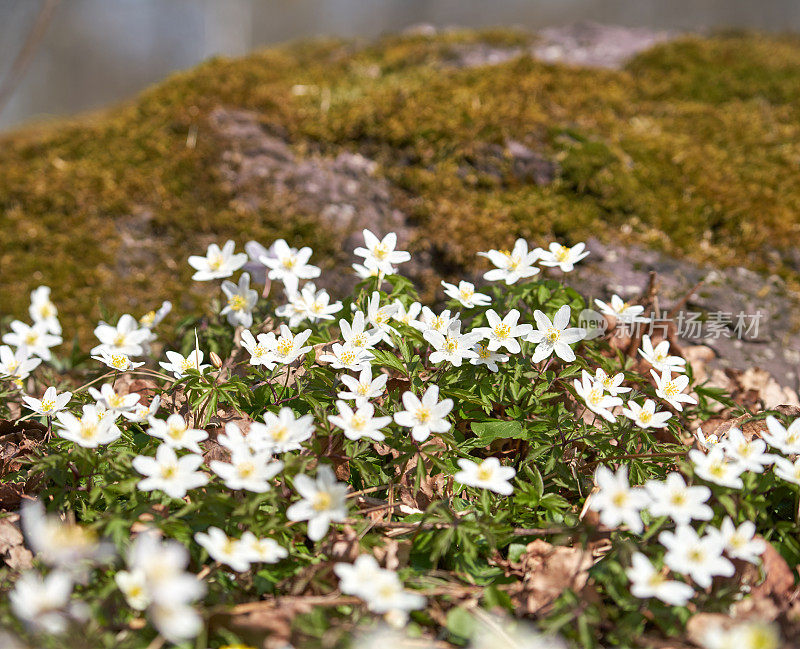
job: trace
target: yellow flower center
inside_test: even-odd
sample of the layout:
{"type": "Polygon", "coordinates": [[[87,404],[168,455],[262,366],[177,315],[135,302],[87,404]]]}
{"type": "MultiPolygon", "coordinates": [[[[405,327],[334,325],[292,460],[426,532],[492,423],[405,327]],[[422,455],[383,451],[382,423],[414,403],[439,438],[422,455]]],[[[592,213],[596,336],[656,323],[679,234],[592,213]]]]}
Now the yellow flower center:
{"type": "Polygon", "coordinates": [[[652,419],[653,415],[654,414],[650,412],[643,409],[640,413],[639,418],[642,423],[649,423],[652,419]]]}
{"type": "Polygon", "coordinates": [[[419,423],[424,423],[428,422],[431,418],[431,413],[429,409],[425,407],[420,407],[416,412],[416,418],[419,423]]]}
{"type": "Polygon", "coordinates": [[[356,354],[351,350],[344,350],[340,355],[341,360],[344,364],[349,365],[353,363],[356,359],[356,354]]]}
{"type": "Polygon", "coordinates": [[[29,346],[35,346],[37,342],[39,337],[37,333],[33,331],[31,331],[26,334],[24,339],[26,344],[29,346]]]}
{"type": "Polygon", "coordinates": [[[561,331],[553,327],[552,327],[547,330],[546,337],[553,344],[559,340],[561,335],[561,331]]]}
{"type": "Polygon", "coordinates": [[[176,425],[168,427],[167,436],[173,440],[177,441],[184,437],[184,435],[188,429],[188,427],[184,425],[176,425]]]}
{"type": "Polygon", "coordinates": [[[281,259],[281,263],[283,267],[287,270],[291,270],[296,264],[296,260],[294,256],[288,256],[281,259]]]}
{"type": "Polygon", "coordinates": [[[289,431],[288,427],[282,425],[274,427],[271,432],[271,436],[274,441],[282,441],[286,439],[289,435],[289,431]]]}
{"type": "Polygon", "coordinates": [[[95,422],[87,422],[81,421],[81,424],[79,432],[79,436],[83,439],[87,441],[94,439],[96,432],[97,426],[95,422]]]}
{"type": "Polygon", "coordinates": [[[555,254],[556,259],[560,262],[565,262],[568,258],[570,249],[561,245],[555,254]]]}
{"type": "Polygon", "coordinates": [[[490,358],[490,353],[486,344],[479,344],[477,349],[477,353],[478,353],[480,358],[484,360],[490,358]]]}
{"type": "Polygon", "coordinates": [[[123,370],[127,369],[129,363],[129,359],[125,355],[121,355],[117,354],[111,356],[111,364],[114,368],[119,370],[123,370]]]}
{"type": "Polygon", "coordinates": [[[680,492],[676,492],[672,494],[670,500],[671,504],[678,506],[682,506],[686,504],[687,500],[685,492],[681,491],[680,492]]]}
{"type": "Polygon", "coordinates": [[[49,318],[53,316],[55,311],[54,307],[51,303],[47,302],[41,304],[39,308],[39,313],[42,318],[49,318]]]}
{"type": "Polygon", "coordinates": [[[350,342],[355,347],[362,347],[366,346],[367,342],[367,337],[365,333],[360,333],[362,334],[357,334],[353,336],[350,342]]]}
{"type": "Polygon", "coordinates": [[[253,356],[258,357],[264,356],[267,352],[266,348],[262,345],[258,344],[254,347],[253,352],[253,356]]]}
{"type": "Polygon", "coordinates": [[[55,400],[51,400],[47,399],[49,400],[43,400],[41,404],[41,408],[43,412],[48,412],[54,408],[55,406],[55,400]]]}
{"type": "Polygon", "coordinates": [[[500,339],[504,339],[508,337],[512,328],[508,324],[500,323],[494,327],[494,331],[496,338],[500,339]]]}
{"type": "Polygon", "coordinates": [[[255,474],[256,470],[255,464],[249,461],[245,461],[238,464],[237,468],[237,472],[240,477],[244,479],[249,479],[255,474]]]}
{"type": "Polygon", "coordinates": [[[196,369],[196,365],[195,364],[191,358],[185,358],[181,363],[181,367],[182,371],[186,371],[192,369],[196,369]]]}
{"type": "Polygon", "coordinates": [[[220,269],[224,263],[224,258],[219,254],[215,254],[209,258],[208,264],[210,269],[215,271],[220,269]]]}
{"type": "Polygon", "coordinates": [[[474,294],[474,290],[466,289],[461,289],[460,292],[460,296],[462,301],[468,301],[472,298],[474,294]]]}
{"type": "Polygon", "coordinates": [[[370,392],[371,386],[370,384],[363,383],[359,383],[356,391],[359,395],[364,396],[365,396],[370,392]]]}
{"type": "Polygon", "coordinates": [[[619,508],[623,507],[627,504],[629,497],[628,491],[618,491],[612,496],[611,501],[613,505],[619,508]]]}
{"type": "Polygon", "coordinates": [[[670,381],[666,383],[663,389],[664,394],[668,397],[672,397],[676,395],[679,391],[674,383],[670,381]]]}
{"type": "Polygon", "coordinates": [[[435,316],[431,322],[431,327],[436,330],[440,330],[444,325],[445,324],[444,319],[440,316],[435,316]]]}
{"type": "Polygon", "coordinates": [[[444,347],[446,351],[451,352],[455,352],[458,348],[458,342],[456,338],[448,337],[445,342],[444,347]]]}
{"type": "Polygon", "coordinates": [[[113,393],[109,398],[108,403],[111,408],[118,408],[123,406],[124,401],[123,397],[115,393],[113,393]]]}
{"type": "Polygon", "coordinates": [[[277,344],[277,353],[281,356],[285,356],[289,355],[292,351],[294,347],[294,343],[293,339],[289,339],[281,337],[277,344]]]}
{"type": "Polygon", "coordinates": [[[601,390],[597,388],[593,388],[589,394],[587,401],[592,405],[597,406],[601,401],[603,397],[603,394],[601,390]]]}
{"type": "Polygon", "coordinates": [[[321,512],[330,509],[332,503],[332,499],[329,493],[325,492],[317,492],[314,497],[312,503],[312,508],[314,511],[321,512]]]}
{"type": "Polygon", "coordinates": [[[375,245],[372,251],[375,258],[379,260],[383,260],[387,257],[389,253],[389,249],[387,245],[381,242],[375,245]]]}
{"type": "Polygon", "coordinates": [[[485,482],[491,480],[493,473],[491,469],[482,465],[477,469],[476,476],[479,481],[485,482]]]}
{"type": "Polygon", "coordinates": [[[161,467],[160,473],[162,479],[166,480],[170,480],[176,477],[178,470],[177,465],[171,464],[161,467]]]}
{"type": "Polygon", "coordinates": [[[229,298],[228,302],[228,306],[235,311],[240,311],[245,310],[247,306],[247,302],[244,296],[236,294],[229,298]]]}
{"type": "Polygon", "coordinates": [[[705,554],[701,548],[694,548],[689,551],[687,556],[689,560],[695,563],[700,563],[704,562],[705,558],[705,554]]]}
{"type": "Polygon", "coordinates": [[[727,471],[727,464],[723,461],[717,461],[711,464],[710,464],[708,469],[710,474],[718,478],[722,478],[726,475],[727,471]]]}
{"type": "Polygon", "coordinates": [[[366,419],[362,416],[354,415],[351,419],[350,424],[351,428],[357,430],[361,430],[365,427],[366,423],[366,419]]]}
{"type": "Polygon", "coordinates": [[[148,327],[152,325],[154,322],[156,315],[155,311],[151,311],[141,317],[139,321],[141,325],[148,327]]]}

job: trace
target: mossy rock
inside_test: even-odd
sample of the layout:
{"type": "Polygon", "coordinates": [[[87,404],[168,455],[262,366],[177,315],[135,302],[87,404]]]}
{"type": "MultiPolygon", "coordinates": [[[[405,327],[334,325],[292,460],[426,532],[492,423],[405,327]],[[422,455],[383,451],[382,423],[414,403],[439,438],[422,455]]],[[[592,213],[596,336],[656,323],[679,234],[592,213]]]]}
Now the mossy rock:
{"type": "Polygon", "coordinates": [[[675,40],[643,53],[621,70],[585,69],[537,62],[524,54],[498,65],[475,67],[454,66],[455,54],[478,44],[525,49],[528,37],[516,32],[461,32],[441,35],[388,37],[370,45],[330,40],[286,45],[234,60],[216,59],[168,79],[127,105],[80,119],[31,128],[5,136],[0,147],[0,312],[20,317],[27,312],[28,292],[40,284],[50,284],[69,333],[77,328],[86,336],[104,307],[114,312],[144,313],[165,298],[189,309],[217,287],[192,285],[186,256],[203,251],[210,241],[288,238],[315,247],[317,263],[330,270],[349,262],[350,228],[363,221],[321,215],[313,187],[277,183],[278,165],[261,177],[258,165],[242,172],[268,141],[284,143],[294,165],[315,164],[342,180],[324,198],[359,213],[370,203],[360,195],[336,197],[350,171],[384,202],[376,210],[379,224],[399,223],[411,249],[424,261],[413,270],[431,296],[434,272],[454,277],[475,263],[474,251],[507,245],[520,235],[539,245],[553,238],[574,242],[590,236],[641,243],[700,262],[746,266],[797,281],[800,237],[800,38],[741,33],[675,40]],[[335,165],[338,155],[359,153],[377,166],[360,171],[335,165]],[[520,173],[520,151],[545,170],[520,173]],[[220,117],[245,120],[232,130],[220,127],[220,117]]]}

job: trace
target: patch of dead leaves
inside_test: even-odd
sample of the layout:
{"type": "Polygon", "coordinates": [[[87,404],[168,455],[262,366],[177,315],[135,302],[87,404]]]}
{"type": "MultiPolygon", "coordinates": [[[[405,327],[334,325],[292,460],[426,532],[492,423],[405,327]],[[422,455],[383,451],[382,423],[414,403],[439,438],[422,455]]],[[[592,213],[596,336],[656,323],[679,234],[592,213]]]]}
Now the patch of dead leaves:
{"type": "Polygon", "coordinates": [[[20,571],[31,568],[33,556],[29,550],[25,548],[23,535],[19,527],[19,515],[13,514],[0,519],[0,558],[11,570],[20,571]]]}
{"type": "Polygon", "coordinates": [[[596,596],[590,584],[588,571],[595,561],[594,548],[555,546],[540,538],[528,544],[518,563],[496,558],[496,563],[505,569],[506,575],[519,577],[519,581],[509,587],[507,591],[519,612],[526,614],[546,614],[553,603],[564,591],[570,589],[587,599],[596,596]]]}

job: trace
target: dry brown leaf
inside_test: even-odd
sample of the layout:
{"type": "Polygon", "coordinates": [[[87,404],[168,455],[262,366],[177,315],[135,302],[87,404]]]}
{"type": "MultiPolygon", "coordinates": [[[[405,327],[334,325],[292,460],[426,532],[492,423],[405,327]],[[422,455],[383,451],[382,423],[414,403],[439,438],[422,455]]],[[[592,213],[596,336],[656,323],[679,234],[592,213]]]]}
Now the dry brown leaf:
{"type": "Polygon", "coordinates": [[[25,570],[31,567],[33,557],[30,551],[24,545],[24,538],[18,526],[19,515],[12,515],[0,519],[0,557],[10,569],[17,571],[25,570]]]}
{"type": "Polygon", "coordinates": [[[762,569],[765,575],[764,581],[753,588],[751,592],[752,597],[756,598],[772,596],[786,602],[794,589],[794,576],[793,572],[785,560],[770,543],[766,543],[766,551],[761,555],[762,563],[762,569]]]}
{"type": "Polygon", "coordinates": [[[541,539],[537,539],[529,544],[518,563],[507,565],[511,573],[521,575],[521,581],[511,586],[508,591],[519,610],[527,614],[545,612],[555,599],[568,589],[578,592],[584,591],[588,582],[588,571],[594,562],[591,550],[578,547],[555,546],[541,539]]]}
{"type": "Polygon", "coordinates": [[[688,621],[686,627],[686,632],[689,640],[698,646],[704,646],[704,636],[710,631],[716,628],[729,629],[734,623],[733,618],[721,613],[699,613],[692,616],[688,621]]]}
{"type": "Polygon", "coordinates": [[[327,534],[325,545],[325,554],[329,557],[331,561],[352,563],[361,553],[359,536],[351,526],[344,524],[340,530],[334,528],[327,534]]]}

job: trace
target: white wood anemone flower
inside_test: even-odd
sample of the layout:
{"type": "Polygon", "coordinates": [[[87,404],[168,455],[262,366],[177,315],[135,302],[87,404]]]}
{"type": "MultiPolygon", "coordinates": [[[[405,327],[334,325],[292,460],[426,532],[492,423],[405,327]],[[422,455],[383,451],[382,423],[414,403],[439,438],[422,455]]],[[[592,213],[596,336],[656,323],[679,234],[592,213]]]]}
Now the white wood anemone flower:
{"type": "Polygon", "coordinates": [[[68,391],[58,394],[56,388],[52,386],[47,388],[41,399],[37,399],[29,396],[21,396],[24,402],[33,412],[47,417],[51,417],[66,407],[72,397],[72,393],[68,391]]]}
{"type": "Polygon", "coordinates": [[[485,273],[483,277],[488,281],[503,281],[508,285],[514,284],[521,279],[529,278],[539,273],[540,269],[534,265],[539,257],[539,251],[529,251],[528,242],[519,237],[516,241],[512,251],[490,250],[486,252],[477,252],[478,256],[486,257],[496,268],[485,273]]]}
{"type": "Polygon", "coordinates": [[[75,443],[84,448],[93,448],[113,442],[121,436],[121,430],[115,425],[116,414],[97,405],[83,405],[82,410],[82,416],[79,418],[67,411],[57,412],[57,432],[59,436],[75,443]]]}
{"type": "Polygon", "coordinates": [[[332,522],[343,521],[347,515],[346,495],[347,491],[347,485],[337,481],[331,467],[322,465],[317,468],[316,480],[301,473],[294,478],[294,489],[300,494],[301,500],[291,505],[287,511],[287,518],[292,521],[308,521],[307,535],[310,540],[319,541],[326,535],[332,522]]]}
{"type": "Polygon", "coordinates": [[[306,246],[298,249],[289,246],[283,238],[274,242],[267,255],[260,256],[258,261],[269,269],[268,279],[281,281],[289,292],[296,292],[301,280],[313,279],[320,276],[321,270],[317,267],[308,263],[313,252],[311,248],[306,246]]]}
{"type": "Polygon", "coordinates": [[[688,452],[689,459],[693,464],[695,474],[704,480],[719,485],[735,489],[740,489],[744,486],[740,476],[746,470],[740,463],[733,460],[726,455],[724,450],[719,444],[714,446],[706,453],[697,449],[693,449],[688,452]]]}
{"type": "Polygon", "coordinates": [[[192,255],[188,259],[188,263],[196,271],[192,277],[193,281],[207,281],[226,278],[231,276],[247,262],[248,257],[246,253],[234,253],[235,243],[229,239],[221,248],[215,243],[210,244],[205,256],[192,255]]]}
{"type": "Polygon", "coordinates": [[[150,329],[140,326],[138,320],[129,314],[123,314],[115,326],[101,321],[93,332],[101,343],[90,350],[92,354],[99,354],[103,349],[112,354],[124,354],[130,356],[141,356],[144,352],[144,346],[151,337],[150,329]]]}
{"type": "Polygon", "coordinates": [[[548,250],[538,248],[534,251],[538,254],[539,262],[542,266],[553,267],[557,267],[563,272],[570,272],[574,269],[574,265],[590,254],[590,252],[585,250],[585,244],[581,242],[572,247],[568,247],[555,242],[549,244],[548,250]]]}
{"type": "Polygon", "coordinates": [[[688,486],[683,477],[679,473],[673,472],[666,476],[665,481],[650,480],[645,483],[645,489],[650,497],[648,509],[653,517],[667,516],[679,525],[687,525],[693,520],[707,521],[713,519],[713,510],[706,504],[712,493],[707,486],[688,486]]]}
{"type": "Polygon", "coordinates": [[[640,305],[632,305],[625,301],[618,295],[614,294],[608,303],[602,301],[598,299],[593,300],[600,310],[603,315],[611,316],[624,323],[629,324],[639,322],[650,322],[649,318],[643,317],[644,307],[640,305]]]}
{"type": "Polygon", "coordinates": [[[89,393],[95,401],[101,404],[105,409],[118,415],[133,410],[136,406],[140,399],[140,395],[136,393],[120,394],[116,392],[112,384],[103,384],[99,390],[92,387],[89,388],[89,393]]]}
{"type": "Polygon", "coordinates": [[[283,469],[284,463],[278,460],[273,460],[270,451],[253,452],[249,450],[238,449],[232,452],[229,463],[215,460],[209,464],[212,471],[223,480],[227,488],[233,490],[244,490],[256,493],[265,493],[271,489],[269,481],[283,469]]]}
{"type": "Polygon", "coordinates": [[[430,343],[434,350],[429,357],[431,363],[436,364],[447,361],[456,367],[460,367],[464,359],[471,360],[477,357],[474,347],[481,338],[481,334],[477,331],[462,334],[460,330],[461,322],[457,320],[452,322],[445,335],[433,329],[429,329],[423,332],[424,339],[430,343]]]}
{"type": "Polygon", "coordinates": [[[796,419],[786,428],[775,416],[770,415],[765,420],[768,430],[762,433],[762,437],[769,445],[785,454],[790,455],[800,454],[800,417],[796,419]]]}
{"type": "Polygon", "coordinates": [[[490,457],[478,462],[465,458],[458,458],[458,464],[461,469],[454,476],[455,481],[467,486],[486,489],[502,495],[509,495],[514,491],[510,481],[516,474],[514,467],[502,466],[498,458],[490,457]]]}
{"type": "Polygon", "coordinates": [[[258,301],[258,292],[250,288],[250,275],[246,272],[241,275],[237,284],[227,280],[222,282],[221,289],[225,295],[226,299],[225,305],[219,315],[225,316],[229,324],[236,326],[251,327],[253,322],[253,317],[252,313],[258,301]]]}
{"type": "Polygon", "coordinates": [[[488,309],[485,314],[489,326],[476,328],[475,331],[488,341],[488,350],[497,351],[504,348],[508,353],[515,354],[521,352],[521,347],[517,338],[525,339],[533,333],[533,327],[529,324],[517,324],[521,313],[516,309],[512,309],[502,318],[492,309],[488,309]]]}
{"type": "Polygon", "coordinates": [[[707,534],[700,538],[694,529],[687,525],[680,525],[674,532],[666,530],[659,534],[659,541],[667,550],[663,560],[673,571],[690,576],[701,588],[709,588],[714,576],[720,576],[731,577],[735,571],[733,563],[723,556],[724,545],[718,535],[707,534]]]}
{"type": "Polygon", "coordinates": [[[492,372],[496,372],[499,370],[498,363],[503,363],[508,362],[509,356],[498,352],[490,351],[488,347],[488,342],[478,342],[473,349],[476,355],[469,360],[472,365],[484,365],[492,372]]]}
{"type": "Polygon", "coordinates": [[[666,411],[656,412],[656,403],[650,399],[646,399],[642,407],[636,402],[630,399],[626,404],[627,407],[622,409],[622,414],[629,419],[633,421],[636,426],[643,429],[652,428],[665,428],[669,419],[672,418],[672,413],[666,411]]]}
{"type": "MultiPolygon", "coordinates": [[[[282,453],[301,450],[304,442],[312,437],[315,427],[313,416],[308,414],[297,417],[291,408],[283,406],[277,414],[268,411],[263,414],[264,423],[252,421],[247,439],[250,447],[255,451],[267,450],[273,453],[282,453]]],[[[228,426],[232,426],[238,431],[234,424],[228,424],[225,428],[228,432],[228,426]]]]}
{"type": "Polygon", "coordinates": [[[247,550],[238,540],[230,537],[221,529],[212,526],[205,532],[197,532],[194,536],[195,541],[206,550],[213,560],[226,565],[238,572],[245,572],[251,568],[247,550]]]}
{"type": "Polygon", "coordinates": [[[45,361],[50,361],[52,357],[51,348],[63,343],[61,336],[50,334],[46,324],[42,323],[28,325],[18,320],[14,320],[9,325],[12,331],[3,335],[2,342],[19,349],[25,349],[28,356],[33,355],[45,361]]]}
{"type": "Polygon", "coordinates": [[[452,409],[454,404],[452,399],[446,398],[439,402],[439,387],[431,384],[427,389],[420,400],[413,392],[407,391],[403,393],[402,400],[405,410],[394,413],[394,421],[401,426],[411,429],[412,438],[418,442],[425,441],[432,433],[449,431],[452,425],[446,418],[452,409]]]}
{"type": "Polygon", "coordinates": [[[365,437],[379,442],[385,440],[385,436],[380,430],[392,422],[392,417],[374,417],[374,406],[368,402],[361,402],[356,404],[356,410],[352,409],[345,401],[337,400],[336,404],[338,411],[338,415],[333,415],[328,418],[331,423],[341,429],[348,439],[357,440],[365,437]]]}
{"type": "Polygon", "coordinates": [[[355,256],[364,257],[364,266],[377,268],[379,272],[385,275],[396,273],[395,265],[411,260],[411,255],[406,251],[397,250],[397,236],[395,232],[390,232],[380,239],[368,229],[364,229],[362,233],[364,238],[365,245],[354,250],[355,256]]]}
{"type": "Polygon", "coordinates": [[[626,574],[631,582],[630,593],[639,599],[656,598],[672,606],[685,606],[693,597],[695,593],[694,588],[686,583],[668,579],[662,571],[656,569],[647,557],[639,551],[632,555],[632,566],[626,570],[626,574]]]}
{"type": "Polygon", "coordinates": [[[655,394],[680,412],[683,410],[683,404],[697,404],[697,399],[683,392],[689,384],[689,376],[682,374],[672,377],[670,369],[664,369],[660,375],[654,370],[650,370],[656,385],[655,394]]]}
{"type": "Polygon", "coordinates": [[[212,366],[209,364],[203,364],[204,354],[202,351],[196,349],[191,351],[188,355],[184,357],[180,353],[173,351],[166,351],[167,362],[162,361],[158,364],[165,370],[173,374],[176,379],[184,378],[190,370],[194,370],[202,374],[212,366]]]}
{"type": "Polygon", "coordinates": [[[145,432],[150,435],[161,440],[173,449],[186,449],[198,454],[203,452],[198,443],[209,438],[206,430],[190,428],[183,417],[177,413],[172,413],[165,421],[152,416],[148,421],[150,426],[145,432]]]}
{"type": "Polygon", "coordinates": [[[569,362],[575,361],[576,356],[570,345],[578,342],[586,336],[586,330],[581,328],[569,327],[571,312],[570,307],[565,304],[560,307],[551,321],[549,317],[539,310],[534,310],[534,318],[537,328],[528,335],[526,340],[537,345],[532,358],[533,363],[537,363],[554,354],[563,360],[569,362]]]}
{"type": "Polygon", "coordinates": [[[645,334],[642,339],[642,345],[638,352],[644,359],[652,365],[655,370],[659,372],[668,371],[677,373],[681,373],[685,372],[686,360],[678,356],[673,356],[669,354],[670,345],[667,340],[663,340],[654,347],[649,335],[645,334]]]}
{"type": "Polygon", "coordinates": [[[351,371],[360,371],[369,367],[374,355],[367,349],[358,347],[354,347],[348,344],[333,343],[330,352],[319,356],[319,361],[325,363],[331,364],[334,369],[345,369],[351,371]]]}
{"type": "Polygon", "coordinates": [[[98,354],[91,356],[92,358],[101,362],[110,368],[122,372],[130,371],[135,369],[144,365],[144,362],[134,362],[128,355],[120,353],[112,353],[105,349],[101,349],[98,354]]]}
{"type": "Polygon", "coordinates": [[[360,371],[358,378],[347,375],[343,375],[338,378],[347,389],[339,392],[337,395],[340,399],[347,400],[353,400],[358,403],[381,397],[385,392],[388,379],[388,374],[380,373],[374,379],[372,376],[372,368],[369,366],[365,366],[360,371]]]}
{"type": "Polygon", "coordinates": [[[21,385],[22,381],[28,377],[30,373],[42,363],[42,359],[38,357],[32,357],[29,350],[25,347],[19,347],[15,352],[7,344],[0,346],[0,376],[7,377],[14,381],[17,385],[21,385]]]}
{"type": "Polygon", "coordinates": [[[208,476],[204,473],[197,470],[203,462],[203,456],[192,453],[178,457],[173,448],[164,443],[157,448],[155,457],[144,456],[140,455],[133,458],[132,465],[135,470],[146,477],[137,484],[139,491],[162,491],[172,498],[179,499],[185,497],[188,491],[203,486],[208,483],[208,476]]]}
{"type": "Polygon", "coordinates": [[[601,523],[610,527],[616,527],[623,523],[634,533],[641,534],[644,528],[640,513],[644,509],[650,504],[650,498],[642,487],[631,487],[628,480],[628,471],[626,466],[622,466],[615,472],[602,465],[595,470],[595,482],[598,490],[589,496],[589,508],[598,512],[601,523]]]}
{"type": "Polygon", "coordinates": [[[59,336],[62,334],[62,328],[58,318],[58,311],[56,307],[50,299],[51,289],[47,286],[40,286],[31,292],[31,302],[29,308],[29,314],[34,324],[42,325],[46,332],[59,336]]]}
{"type": "Polygon", "coordinates": [[[448,283],[442,280],[441,284],[444,289],[444,293],[452,299],[457,300],[464,308],[474,308],[480,306],[488,306],[491,302],[491,298],[487,295],[476,292],[475,287],[472,283],[461,280],[458,285],[448,283]]]}

